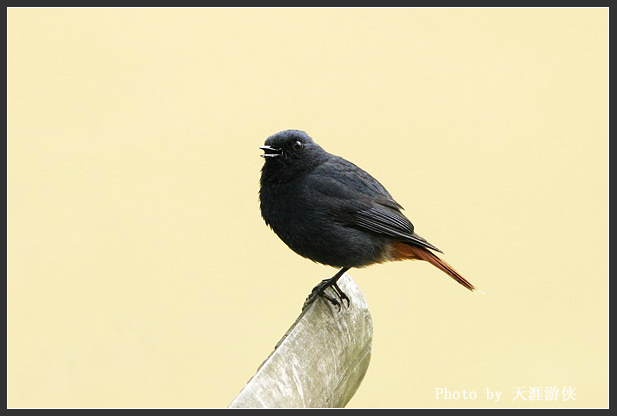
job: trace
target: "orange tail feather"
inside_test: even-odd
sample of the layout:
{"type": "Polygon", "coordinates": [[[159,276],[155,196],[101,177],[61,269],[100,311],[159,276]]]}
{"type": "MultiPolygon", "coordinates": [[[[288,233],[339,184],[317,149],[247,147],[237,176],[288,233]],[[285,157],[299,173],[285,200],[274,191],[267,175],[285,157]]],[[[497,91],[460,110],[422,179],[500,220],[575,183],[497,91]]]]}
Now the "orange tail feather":
{"type": "Polygon", "coordinates": [[[427,249],[422,247],[401,242],[397,242],[392,245],[393,249],[393,256],[395,260],[412,259],[424,260],[443,271],[459,283],[471,291],[475,290],[475,287],[448,264],[427,249]]]}

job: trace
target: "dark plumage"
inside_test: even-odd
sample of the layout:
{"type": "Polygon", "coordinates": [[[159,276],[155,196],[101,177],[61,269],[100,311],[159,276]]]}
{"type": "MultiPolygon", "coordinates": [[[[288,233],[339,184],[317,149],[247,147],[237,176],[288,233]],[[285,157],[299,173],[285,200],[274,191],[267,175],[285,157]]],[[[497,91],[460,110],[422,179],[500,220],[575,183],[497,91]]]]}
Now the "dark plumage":
{"type": "Polygon", "coordinates": [[[365,266],[376,263],[406,259],[419,259],[427,261],[445,272],[468,289],[473,290],[473,286],[430,250],[442,252],[415,232],[413,225],[401,212],[402,207],[392,197],[383,185],[366,172],[349,161],[327,152],[310,138],[305,132],[297,130],[285,130],[267,138],[262,149],[266,160],[262,170],[260,185],[260,206],[263,219],[291,249],[300,255],[317,262],[343,269],[332,278],[325,280],[314,289],[312,299],[317,295],[326,297],[335,304],[340,303],[324,293],[325,287],[332,286],[341,300],[349,300],[335,283],[348,268],[365,266]]]}

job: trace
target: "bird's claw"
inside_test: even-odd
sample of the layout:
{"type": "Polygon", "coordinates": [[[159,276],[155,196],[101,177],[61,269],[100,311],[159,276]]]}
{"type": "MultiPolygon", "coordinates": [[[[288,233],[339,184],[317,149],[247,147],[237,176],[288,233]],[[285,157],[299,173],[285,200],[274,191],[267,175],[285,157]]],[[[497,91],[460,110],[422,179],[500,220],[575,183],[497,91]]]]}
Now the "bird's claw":
{"type": "Polygon", "coordinates": [[[304,310],[307,306],[314,302],[318,297],[322,297],[328,301],[333,305],[337,307],[340,312],[342,303],[346,303],[348,308],[350,304],[350,299],[338,286],[335,281],[333,283],[332,279],[325,279],[313,288],[311,292],[305,301],[302,309],[304,310]],[[338,298],[338,300],[331,296],[324,291],[330,286],[338,298]]]}

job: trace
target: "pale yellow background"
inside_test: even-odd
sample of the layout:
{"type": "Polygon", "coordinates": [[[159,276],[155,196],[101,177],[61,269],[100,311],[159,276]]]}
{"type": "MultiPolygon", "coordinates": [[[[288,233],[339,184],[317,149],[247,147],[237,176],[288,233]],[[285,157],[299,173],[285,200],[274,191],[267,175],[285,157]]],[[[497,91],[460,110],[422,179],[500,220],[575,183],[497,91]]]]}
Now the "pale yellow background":
{"type": "Polygon", "coordinates": [[[444,258],[486,294],[472,294],[426,263],[408,262],[385,264],[350,272],[367,297],[374,321],[373,355],[368,374],[349,407],[607,407],[608,395],[608,9],[8,9],[8,251],[8,407],[227,407],[297,316],[309,289],[335,271],[295,255],[264,225],[258,209],[259,147],[268,135],[287,128],[304,129],[330,152],[346,157],[376,176],[405,208],[419,233],[445,251],[444,258]],[[516,387],[573,387],[576,401],[513,401],[516,387]],[[435,400],[436,387],[478,393],[476,401],[435,400]],[[503,391],[499,403],[486,400],[486,389],[503,391]]]}

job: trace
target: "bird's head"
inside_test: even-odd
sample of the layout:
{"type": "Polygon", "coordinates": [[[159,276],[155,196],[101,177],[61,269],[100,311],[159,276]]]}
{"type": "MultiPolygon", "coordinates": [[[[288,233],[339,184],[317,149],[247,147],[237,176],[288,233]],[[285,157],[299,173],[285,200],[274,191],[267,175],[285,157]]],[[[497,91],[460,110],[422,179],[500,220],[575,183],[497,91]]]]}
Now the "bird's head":
{"type": "Polygon", "coordinates": [[[264,169],[270,170],[278,175],[287,176],[300,172],[305,171],[313,167],[327,159],[328,153],[316,143],[312,139],[308,134],[303,131],[297,130],[285,130],[272,135],[266,139],[264,146],[259,147],[265,152],[261,156],[265,158],[265,162],[264,169]]]}

